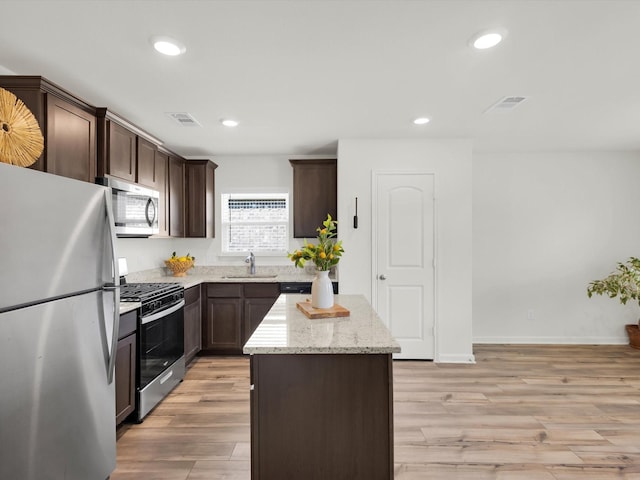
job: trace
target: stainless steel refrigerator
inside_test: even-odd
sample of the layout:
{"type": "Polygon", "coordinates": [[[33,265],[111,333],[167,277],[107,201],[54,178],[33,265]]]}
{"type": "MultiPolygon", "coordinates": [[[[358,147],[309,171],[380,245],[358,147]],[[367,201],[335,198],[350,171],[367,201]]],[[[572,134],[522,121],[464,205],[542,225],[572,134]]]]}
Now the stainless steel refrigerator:
{"type": "Polygon", "coordinates": [[[116,448],[115,431],[115,401],[113,376],[119,317],[118,273],[109,192],[105,187],[0,163],[0,479],[25,480],[100,480],[108,478],[115,467],[116,448]]]}

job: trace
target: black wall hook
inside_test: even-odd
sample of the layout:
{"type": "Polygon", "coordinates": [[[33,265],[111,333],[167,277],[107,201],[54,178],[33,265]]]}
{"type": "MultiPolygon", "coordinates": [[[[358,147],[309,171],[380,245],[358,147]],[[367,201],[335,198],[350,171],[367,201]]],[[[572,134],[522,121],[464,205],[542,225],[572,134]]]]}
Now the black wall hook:
{"type": "Polygon", "coordinates": [[[353,218],[353,223],[354,229],[357,229],[358,227],[358,215],[357,211],[358,207],[358,199],[359,198],[355,197],[355,214],[353,218]]]}

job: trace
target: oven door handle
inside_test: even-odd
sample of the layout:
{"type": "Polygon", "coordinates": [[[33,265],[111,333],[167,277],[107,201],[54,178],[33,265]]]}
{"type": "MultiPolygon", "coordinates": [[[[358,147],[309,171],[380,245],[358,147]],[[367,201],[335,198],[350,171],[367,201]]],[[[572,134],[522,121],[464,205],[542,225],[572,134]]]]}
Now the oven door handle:
{"type": "Polygon", "coordinates": [[[157,320],[173,313],[181,309],[185,304],[185,300],[183,299],[176,304],[167,309],[161,311],[148,316],[142,317],[141,322],[142,325],[157,320]]]}

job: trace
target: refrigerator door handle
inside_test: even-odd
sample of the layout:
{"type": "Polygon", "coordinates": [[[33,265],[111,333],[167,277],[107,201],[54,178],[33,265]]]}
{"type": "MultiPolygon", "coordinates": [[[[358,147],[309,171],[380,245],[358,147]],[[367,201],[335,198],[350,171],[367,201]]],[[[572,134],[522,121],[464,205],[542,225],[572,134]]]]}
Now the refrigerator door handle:
{"type": "Polygon", "coordinates": [[[107,370],[107,376],[109,385],[113,382],[115,367],[115,362],[116,358],[120,316],[119,312],[120,300],[120,293],[119,284],[120,278],[118,261],[116,247],[116,238],[115,223],[113,214],[111,193],[109,189],[105,189],[106,220],[109,228],[111,249],[111,260],[114,278],[112,284],[104,289],[113,292],[113,329],[111,337],[111,350],[109,354],[107,370]]]}

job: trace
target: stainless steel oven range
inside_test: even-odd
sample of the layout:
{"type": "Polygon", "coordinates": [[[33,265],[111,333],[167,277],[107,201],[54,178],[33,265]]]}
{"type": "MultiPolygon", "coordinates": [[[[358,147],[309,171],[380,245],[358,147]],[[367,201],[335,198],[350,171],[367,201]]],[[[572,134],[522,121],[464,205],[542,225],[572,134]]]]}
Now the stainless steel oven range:
{"type": "Polygon", "coordinates": [[[140,283],[121,285],[121,300],[136,301],[142,304],[138,318],[137,338],[136,405],[135,418],[139,422],[183,379],[185,372],[184,347],[184,290],[181,285],[174,283],[140,283]]]}

